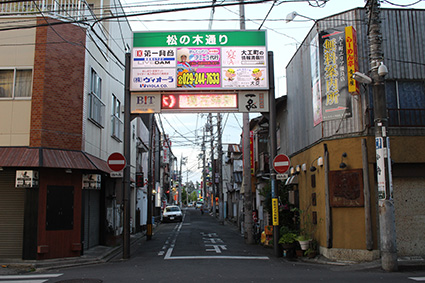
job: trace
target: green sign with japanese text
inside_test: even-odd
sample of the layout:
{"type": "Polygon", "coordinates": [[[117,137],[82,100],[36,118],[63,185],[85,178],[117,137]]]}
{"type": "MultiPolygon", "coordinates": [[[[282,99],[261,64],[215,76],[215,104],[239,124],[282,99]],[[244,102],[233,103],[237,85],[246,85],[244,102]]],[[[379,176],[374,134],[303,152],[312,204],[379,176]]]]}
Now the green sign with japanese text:
{"type": "Polygon", "coordinates": [[[181,31],[159,32],[146,32],[134,33],[133,40],[133,47],[172,47],[195,46],[215,47],[222,46],[265,46],[266,42],[265,31],[247,30],[249,31],[210,31],[181,31]]]}

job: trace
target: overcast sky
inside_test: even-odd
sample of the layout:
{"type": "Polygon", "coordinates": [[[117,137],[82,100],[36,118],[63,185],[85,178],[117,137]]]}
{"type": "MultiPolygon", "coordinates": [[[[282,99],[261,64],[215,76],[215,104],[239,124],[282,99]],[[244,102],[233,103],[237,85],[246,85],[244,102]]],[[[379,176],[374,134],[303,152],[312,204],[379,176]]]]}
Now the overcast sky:
{"type": "MultiPolygon", "coordinates": [[[[301,15],[314,19],[319,19],[355,8],[365,6],[365,0],[330,0],[324,5],[319,5],[324,1],[310,1],[292,0],[290,1],[277,1],[272,9],[273,2],[245,5],[245,22],[247,30],[257,30],[261,26],[261,30],[267,30],[267,46],[269,51],[273,51],[275,72],[276,98],[286,94],[286,87],[285,68],[300,44],[306,36],[315,22],[299,16],[287,24],[285,20],[288,14],[294,11],[301,15]]],[[[151,1],[123,0],[122,4],[128,14],[139,12],[155,12],[155,14],[128,18],[134,32],[189,30],[193,31],[208,30],[210,25],[212,30],[240,30],[239,6],[233,6],[216,8],[212,14],[212,9],[199,9],[182,12],[156,13],[161,10],[178,9],[185,7],[198,7],[208,5],[212,2],[175,0],[151,1]]],[[[201,147],[203,128],[206,122],[207,114],[160,114],[161,121],[165,131],[170,137],[172,141],[172,150],[179,163],[181,156],[188,158],[187,166],[183,166],[183,180],[201,181],[201,163],[198,159],[201,147]]],[[[222,117],[224,127],[222,144],[239,143],[242,130],[242,115],[238,113],[224,113],[222,117]]],[[[425,9],[425,1],[409,0],[390,0],[380,4],[386,8],[403,8],[396,5],[404,5],[408,8],[425,9]]],[[[225,1],[215,3],[227,3],[225,1]]],[[[224,146],[224,150],[228,147],[224,146]]]]}

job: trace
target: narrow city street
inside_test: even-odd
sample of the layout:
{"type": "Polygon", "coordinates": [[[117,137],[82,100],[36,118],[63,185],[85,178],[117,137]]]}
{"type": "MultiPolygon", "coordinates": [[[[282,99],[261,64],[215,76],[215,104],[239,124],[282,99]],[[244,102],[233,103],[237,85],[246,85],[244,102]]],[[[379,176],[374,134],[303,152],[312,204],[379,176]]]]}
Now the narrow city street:
{"type": "Polygon", "coordinates": [[[217,219],[206,213],[202,214],[199,209],[188,208],[183,210],[184,214],[183,222],[173,223],[164,223],[155,228],[152,240],[148,241],[144,238],[138,242],[137,247],[133,246],[130,260],[123,260],[119,257],[105,264],[93,265],[52,270],[48,272],[36,272],[29,275],[0,277],[0,282],[17,282],[12,280],[19,280],[18,282],[128,282],[319,282],[413,282],[423,280],[425,271],[408,271],[391,273],[385,272],[378,268],[369,268],[365,266],[342,266],[326,264],[309,263],[301,261],[274,257],[272,248],[266,248],[260,245],[246,245],[239,231],[231,224],[220,225],[217,219]]]}

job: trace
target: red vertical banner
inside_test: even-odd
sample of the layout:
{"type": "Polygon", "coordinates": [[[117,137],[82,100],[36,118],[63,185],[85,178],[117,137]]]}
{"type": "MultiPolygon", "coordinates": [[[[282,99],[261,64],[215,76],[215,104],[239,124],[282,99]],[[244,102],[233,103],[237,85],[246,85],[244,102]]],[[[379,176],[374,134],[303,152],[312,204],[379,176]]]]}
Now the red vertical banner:
{"type": "Polygon", "coordinates": [[[253,176],[255,175],[254,156],[254,135],[253,131],[250,131],[250,159],[251,171],[251,175],[253,176]]]}

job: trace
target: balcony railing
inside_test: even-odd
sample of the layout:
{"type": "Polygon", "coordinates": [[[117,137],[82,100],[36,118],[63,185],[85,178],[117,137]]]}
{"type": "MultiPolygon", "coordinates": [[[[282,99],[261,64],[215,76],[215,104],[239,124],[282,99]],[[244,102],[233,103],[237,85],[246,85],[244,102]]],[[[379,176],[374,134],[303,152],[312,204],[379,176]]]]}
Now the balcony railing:
{"type": "Polygon", "coordinates": [[[83,20],[87,18],[91,14],[86,1],[80,0],[44,0],[40,1],[20,1],[14,2],[0,3],[0,15],[4,16],[31,15],[36,15],[41,12],[46,15],[56,18],[66,19],[75,21],[83,20]]]}
{"type": "MultiPolygon", "coordinates": [[[[425,127],[425,109],[405,109],[387,108],[388,114],[388,126],[393,127],[425,127]]],[[[370,114],[370,125],[373,126],[374,124],[374,117],[373,108],[371,108],[369,112],[370,114]]]]}
{"type": "Polygon", "coordinates": [[[389,126],[398,127],[425,127],[425,109],[388,109],[388,113],[389,117],[388,124],[389,126]]]}

